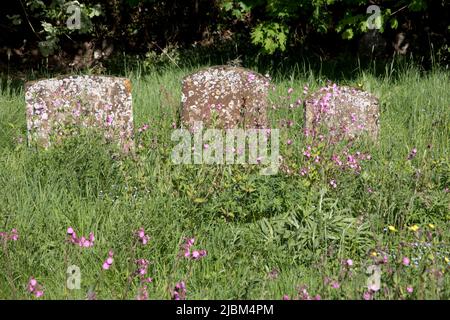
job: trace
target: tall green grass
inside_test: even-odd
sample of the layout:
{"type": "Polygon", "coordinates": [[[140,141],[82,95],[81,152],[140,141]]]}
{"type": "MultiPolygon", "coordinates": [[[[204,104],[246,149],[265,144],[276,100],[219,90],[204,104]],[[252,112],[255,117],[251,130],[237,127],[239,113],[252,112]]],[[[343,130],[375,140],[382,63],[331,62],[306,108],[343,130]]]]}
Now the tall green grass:
{"type": "MultiPolygon", "coordinates": [[[[0,255],[0,298],[32,298],[25,288],[32,275],[45,287],[45,299],[84,299],[89,290],[94,289],[98,298],[135,299],[139,284],[133,280],[129,291],[125,290],[130,275],[134,270],[134,258],[150,259],[149,275],[155,279],[149,286],[150,299],[170,299],[170,290],[177,281],[186,280],[189,299],[279,299],[285,294],[294,295],[299,285],[307,285],[310,291],[329,299],[361,299],[366,287],[366,267],[371,264],[373,251],[388,251],[397,255],[388,257],[400,278],[396,283],[391,276],[382,276],[382,282],[387,288],[375,294],[376,298],[450,298],[448,275],[449,241],[450,198],[445,189],[450,187],[449,139],[450,135],[450,74],[438,69],[426,74],[410,66],[397,71],[389,65],[384,73],[357,70],[352,78],[342,79],[337,83],[360,86],[378,96],[381,102],[381,133],[378,145],[362,140],[354,148],[372,156],[359,175],[344,173],[333,176],[339,184],[336,189],[331,188],[325,172],[312,182],[295,175],[260,176],[255,168],[234,166],[175,166],[170,160],[172,123],[177,121],[182,77],[193,70],[171,69],[150,74],[131,72],[135,127],[148,123],[151,129],[136,136],[138,152],[135,158],[120,157],[113,146],[106,145],[92,133],[69,139],[63,145],[39,152],[27,148],[24,96],[21,88],[3,87],[0,96],[0,231],[19,230],[20,239],[7,245],[0,255]],[[433,244],[422,256],[417,268],[400,268],[401,255],[418,256],[418,249],[409,248],[399,251],[405,242],[418,242],[429,233],[431,238],[425,240],[433,244]],[[196,237],[196,247],[208,250],[208,256],[199,261],[176,260],[182,237],[196,237]],[[97,239],[93,248],[83,249],[66,244],[66,230],[70,225],[82,236],[94,232],[97,239]],[[323,283],[324,277],[339,278],[343,259],[353,259],[354,277],[341,279],[341,288],[335,289],[323,283]],[[73,263],[81,268],[81,290],[67,290],[66,285],[66,268],[73,263]],[[151,237],[150,245],[133,249],[133,233],[142,226],[151,237]],[[111,270],[102,271],[101,266],[111,248],[115,254],[111,270]],[[445,270],[445,274],[434,287],[430,270],[445,270]],[[407,227],[418,224],[424,233],[417,239],[407,227]],[[414,160],[406,160],[412,148],[418,148],[414,160]],[[409,295],[405,293],[406,285],[414,286],[415,292],[409,295]],[[279,275],[274,279],[268,276],[275,269],[279,275]],[[397,232],[386,230],[388,225],[396,226],[397,232]]],[[[301,132],[303,117],[301,108],[290,109],[279,100],[291,86],[300,97],[304,84],[314,89],[324,84],[327,77],[300,66],[289,75],[273,74],[277,92],[272,94],[272,101],[281,107],[270,111],[271,126],[279,127],[282,119],[295,121],[292,128],[282,128],[281,154],[302,166],[302,151],[306,144],[301,132]],[[284,142],[289,138],[295,142],[289,148],[284,142]]]]}

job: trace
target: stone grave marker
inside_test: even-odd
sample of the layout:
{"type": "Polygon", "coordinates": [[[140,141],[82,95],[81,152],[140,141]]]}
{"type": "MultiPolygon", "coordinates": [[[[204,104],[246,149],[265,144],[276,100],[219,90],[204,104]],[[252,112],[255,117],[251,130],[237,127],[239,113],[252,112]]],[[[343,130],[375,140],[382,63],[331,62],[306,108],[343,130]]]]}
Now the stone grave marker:
{"type": "Polygon", "coordinates": [[[334,84],[323,88],[318,91],[311,94],[305,101],[305,129],[312,131],[323,125],[329,130],[329,134],[335,136],[341,136],[353,139],[362,133],[367,132],[371,138],[376,139],[379,131],[379,99],[368,92],[355,88],[345,86],[339,87],[334,84]]]}
{"type": "Polygon", "coordinates": [[[254,129],[267,127],[267,98],[269,86],[269,79],[258,73],[243,68],[230,66],[215,66],[198,71],[185,77],[182,82],[182,99],[181,120],[183,127],[193,128],[195,122],[203,122],[204,127],[211,127],[227,129],[234,128],[254,129]]]}
{"type": "Polygon", "coordinates": [[[108,141],[117,142],[125,153],[134,149],[133,136],[133,118],[132,107],[131,84],[129,79],[105,76],[70,76],[29,82],[25,84],[25,92],[28,138],[29,145],[47,148],[54,142],[58,142],[66,136],[76,134],[80,128],[96,128],[102,131],[108,141]]]}

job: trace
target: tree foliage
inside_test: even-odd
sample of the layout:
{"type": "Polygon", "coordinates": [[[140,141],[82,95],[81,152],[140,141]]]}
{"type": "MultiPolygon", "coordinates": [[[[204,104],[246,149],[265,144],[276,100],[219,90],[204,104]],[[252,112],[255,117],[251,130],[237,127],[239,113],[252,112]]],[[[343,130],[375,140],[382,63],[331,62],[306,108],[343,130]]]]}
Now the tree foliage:
{"type": "MultiPolygon", "coordinates": [[[[406,34],[410,52],[424,55],[430,52],[431,43],[435,54],[445,63],[450,55],[449,35],[450,2],[443,0],[384,0],[374,1],[352,0],[201,0],[177,0],[167,1],[145,0],[112,0],[108,1],[92,0],[79,1],[59,0],[11,0],[12,4],[5,9],[5,14],[0,17],[0,31],[10,36],[0,39],[0,54],[19,62],[34,61],[43,57],[60,58],[62,64],[83,54],[96,55],[108,60],[113,52],[123,52],[154,57],[155,53],[162,54],[165,47],[186,49],[208,47],[212,50],[219,48],[226,42],[249,52],[256,50],[266,55],[282,55],[311,44],[322,49],[331,47],[337,54],[342,43],[359,41],[362,36],[375,28],[389,43],[394,43],[399,33],[406,34]],[[78,28],[67,22],[74,20],[74,6],[79,9],[81,23],[78,28]],[[336,42],[330,46],[330,41],[336,42]]],[[[88,59],[83,56],[77,61],[88,59]]]]}

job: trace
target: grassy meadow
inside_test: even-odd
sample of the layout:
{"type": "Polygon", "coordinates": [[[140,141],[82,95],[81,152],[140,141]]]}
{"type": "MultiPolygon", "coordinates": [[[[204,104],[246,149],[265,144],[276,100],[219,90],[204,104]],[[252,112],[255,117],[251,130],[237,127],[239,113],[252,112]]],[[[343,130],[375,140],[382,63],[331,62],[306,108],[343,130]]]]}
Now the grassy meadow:
{"type": "Polygon", "coordinates": [[[304,86],[311,92],[327,84],[327,77],[319,71],[300,67],[288,73],[271,73],[275,90],[270,92],[270,128],[280,128],[280,153],[289,169],[272,176],[261,176],[257,165],[173,165],[170,153],[175,144],[170,138],[180,105],[181,78],[195,69],[169,69],[156,73],[128,72],[133,88],[136,152],[131,158],[123,156],[93,133],[86,132],[46,151],[27,148],[24,93],[20,86],[4,84],[0,92],[0,210],[0,299],[172,299],[450,299],[450,158],[450,72],[440,69],[424,72],[412,67],[388,67],[380,73],[359,69],[352,72],[352,76],[333,79],[337,84],[360,87],[378,96],[381,104],[380,135],[377,143],[365,138],[334,144],[314,141],[303,133],[303,109],[296,101],[305,99],[304,86]],[[92,247],[82,247],[69,241],[68,228],[87,238],[91,232],[95,237],[92,247]],[[67,289],[67,268],[77,265],[81,274],[80,289],[67,289]],[[206,256],[185,258],[186,239],[196,238],[190,253],[206,250],[206,256]],[[357,159],[356,171],[345,166],[350,156],[357,159]],[[138,231],[141,227],[149,238],[145,245],[138,231]],[[376,285],[376,269],[380,271],[380,287],[376,285]],[[336,166],[336,154],[345,165],[336,166]],[[104,269],[109,250],[113,255],[104,269]],[[139,131],[147,123],[149,128],[139,131]]]}

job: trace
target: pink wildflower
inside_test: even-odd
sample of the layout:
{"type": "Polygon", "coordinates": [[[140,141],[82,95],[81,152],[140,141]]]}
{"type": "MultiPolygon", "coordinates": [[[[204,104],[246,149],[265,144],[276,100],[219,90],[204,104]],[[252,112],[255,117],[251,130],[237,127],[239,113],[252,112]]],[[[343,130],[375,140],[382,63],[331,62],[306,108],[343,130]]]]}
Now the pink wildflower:
{"type": "Polygon", "coordinates": [[[413,148],[410,153],[407,159],[410,160],[411,160],[416,156],[417,150],[416,148],[413,148]]]}
{"type": "Polygon", "coordinates": [[[140,227],[136,233],[137,236],[139,241],[144,245],[146,245],[148,242],[150,238],[149,236],[145,234],[144,228],[140,227]]]}
{"type": "Polygon", "coordinates": [[[403,265],[405,266],[409,266],[410,264],[410,259],[407,257],[403,257],[402,262],[403,265]]]}
{"type": "Polygon", "coordinates": [[[331,287],[335,289],[339,289],[340,287],[340,285],[338,281],[332,281],[331,286],[331,287]]]}
{"type": "Polygon", "coordinates": [[[364,291],[363,298],[365,300],[372,300],[373,296],[373,293],[370,291],[366,291],[365,293],[364,291]]]}
{"type": "Polygon", "coordinates": [[[102,266],[102,267],[104,270],[108,270],[112,264],[114,260],[113,257],[113,251],[110,250],[108,254],[108,257],[104,262],[102,266]]]}
{"type": "Polygon", "coordinates": [[[308,174],[308,169],[306,168],[302,168],[300,171],[300,175],[304,176],[308,174]]]}
{"type": "Polygon", "coordinates": [[[337,184],[335,180],[331,180],[330,183],[330,185],[334,188],[338,187],[337,186],[337,184]]]}
{"type": "Polygon", "coordinates": [[[172,293],[172,300],[185,300],[186,298],[186,287],[184,281],[181,281],[175,285],[175,287],[172,293]]]}
{"type": "Polygon", "coordinates": [[[44,293],[44,292],[41,285],[38,284],[37,280],[33,277],[31,277],[28,284],[28,291],[32,294],[37,298],[42,297],[44,293]]]}
{"type": "Polygon", "coordinates": [[[67,228],[67,233],[69,237],[68,241],[73,244],[75,244],[79,246],[80,247],[88,248],[89,247],[93,247],[95,238],[93,233],[91,232],[90,231],[89,238],[87,238],[83,236],[80,238],[78,238],[76,233],[72,227],[67,228]]]}

